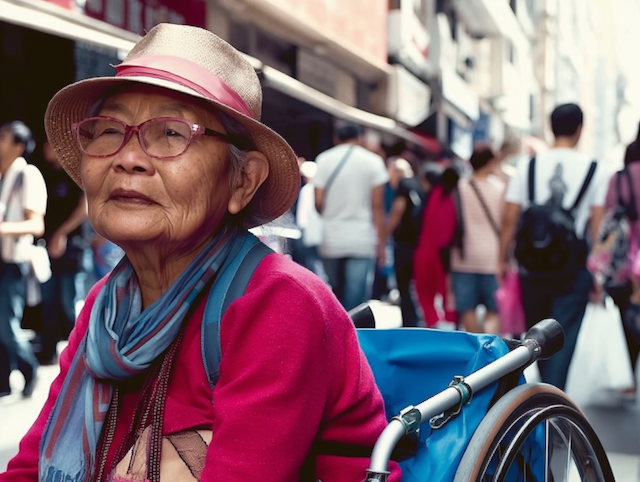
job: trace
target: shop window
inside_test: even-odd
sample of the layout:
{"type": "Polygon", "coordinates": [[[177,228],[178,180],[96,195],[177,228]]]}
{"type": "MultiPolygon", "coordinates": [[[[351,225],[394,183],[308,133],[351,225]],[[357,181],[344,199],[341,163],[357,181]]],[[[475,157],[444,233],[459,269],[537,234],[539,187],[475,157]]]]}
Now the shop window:
{"type": "Polygon", "coordinates": [[[230,25],[229,42],[238,50],[247,54],[251,54],[251,38],[253,31],[249,26],[240,24],[231,20],[230,25]]]}
{"type": "Polygon", "coordinates": [[[279,39],[265,32],[256,29],[255,36],[255,56],[264,62],[293,77],[296,71],[296,65],[297,47],[289,43],[279,39]]]}
{"type": "Polygon", "coordinates": [[[437,0],[436,7],[436,13],[443,13],[446,15],[451,31],[451,37],[454,41],[458,41],[458,19],[453,5],[450,0],[437,0]]]}

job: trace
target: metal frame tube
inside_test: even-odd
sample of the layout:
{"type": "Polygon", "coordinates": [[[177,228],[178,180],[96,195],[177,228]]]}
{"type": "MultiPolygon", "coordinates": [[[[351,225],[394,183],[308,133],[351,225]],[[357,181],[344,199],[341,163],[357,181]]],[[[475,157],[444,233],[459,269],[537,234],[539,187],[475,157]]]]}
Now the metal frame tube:
{"type": "MultiPolygon", "coordinates": [[[[466,377],[465,381],[471,388],[474,394],[502,377],[528,364],[536,358],[538,345],[527,340],[525,344],[466,377]]],[[[371,459],[369,472],[380,474],[388,473],[388,465],[393,451],[398,443],[405,434],[405,427],[401,421],[394,419],[386,427],[378,439],[373,449],[371,459]]],[[[428,421],[433,417],[453,407],[460,402],[460,392],[454,388],[449,387],[414,407],[420,411],[421,417],[421,424],[428,421]]]]}

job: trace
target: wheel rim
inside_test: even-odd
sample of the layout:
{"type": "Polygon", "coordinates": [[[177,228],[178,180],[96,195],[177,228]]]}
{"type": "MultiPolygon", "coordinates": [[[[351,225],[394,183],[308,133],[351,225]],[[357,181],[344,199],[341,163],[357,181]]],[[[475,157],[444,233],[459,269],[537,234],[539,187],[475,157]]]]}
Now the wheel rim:
{"type": "Polygon", "coordinates": [[[564,405],[551,406],[532,409],[516,419],[504,434],[492,452],[486,456],[480,480],[503,482],[563,482],[572,482],[576,481],[593,482],[612,479],[604,475],[608,468],[603,468],[599,462],[598,451],[603,451],[602,446],[594,445],[590,427],[580,423],[580,412],[564,405]],[[539,477],[544,473],[544,478],[539,477]]]}

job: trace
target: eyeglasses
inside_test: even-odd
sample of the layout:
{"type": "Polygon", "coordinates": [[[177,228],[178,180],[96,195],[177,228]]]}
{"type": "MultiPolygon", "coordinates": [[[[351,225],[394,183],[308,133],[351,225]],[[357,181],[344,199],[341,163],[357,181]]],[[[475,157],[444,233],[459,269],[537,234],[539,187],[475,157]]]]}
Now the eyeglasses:
{"type": "Polygon", "coordinates": [[[251,150],[247,138],[221,133],[182,118],[163,117],[150,119],[136,126],[129,125],[120,120],[105,116],[97,116],[87,118],[71,125],[81,151],[85,154],[92,157],[110,157],[120,152],[134,134],[136,133],[142,150],[151,157],[162,159],[178,157],[186,152],[195,136],[204,135],[217,138],[242,150],[251,150]]]}

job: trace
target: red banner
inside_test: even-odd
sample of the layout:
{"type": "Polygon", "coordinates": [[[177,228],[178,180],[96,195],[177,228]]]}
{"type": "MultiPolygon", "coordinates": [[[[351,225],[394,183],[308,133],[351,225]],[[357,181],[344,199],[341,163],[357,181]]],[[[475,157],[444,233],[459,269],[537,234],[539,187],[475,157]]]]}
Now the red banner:
{"type": "Polygon", "coordinates": [[[45,0],[49,3],[53,3],[54,4],[70,10],[75,8],[75,0],[45,0]]]}
{"type": "MultiPolygon", "coordinates": [[[[84,9],[86,15],[101,20],[110,24],[142,35],[159,23],[173,23],[206,27],[206,4],[204,0],[87,0],[84,9]]],[[[60,2],[65,0],[55,0],[60,2]]]]}

